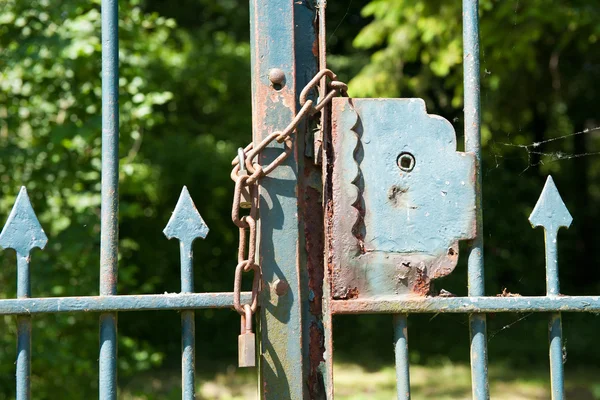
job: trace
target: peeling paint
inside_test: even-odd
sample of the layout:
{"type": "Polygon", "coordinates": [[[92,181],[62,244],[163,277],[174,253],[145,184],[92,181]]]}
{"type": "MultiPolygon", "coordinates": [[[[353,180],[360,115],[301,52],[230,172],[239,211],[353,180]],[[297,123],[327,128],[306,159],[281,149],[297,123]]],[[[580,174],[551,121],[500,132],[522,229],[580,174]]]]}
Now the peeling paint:
{"type": "Polygon", "coordinates": [[[420,99],[357,99],[337,98],[332,103],[332,138],[331,207],[328,218],[333,298],[346,300],[350,294],[362,298],[386,295],[430,294],[432,280],[450,274],[455,267],[458,259],[458,241],[472,239],[475,235],[475,199],[473,178],[476,163],[473,155],[456,151],[456,135],[450,123],[441,117],[427,114],[424,102],[420,99]]]}

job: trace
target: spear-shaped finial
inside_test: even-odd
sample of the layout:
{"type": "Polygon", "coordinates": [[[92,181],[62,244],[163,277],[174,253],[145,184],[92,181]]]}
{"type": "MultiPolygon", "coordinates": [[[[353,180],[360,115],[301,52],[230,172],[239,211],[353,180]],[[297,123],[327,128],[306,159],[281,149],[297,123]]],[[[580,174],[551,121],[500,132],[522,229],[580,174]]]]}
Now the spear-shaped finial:
{"type": "MultiPolygon", "coordinates": [[[[572,222],[572,218],[557,189],[551,176],[549,175],[539,199],[529,218],[533,227],[543,226],[545,233],[546,267],[547,296],[556,296],[560,294],[558,273],[557,254],[557,238],[558,230],[562,227],[568,228],[572,222]]],[[[549,330],[549,351],[551,375],[551,396],[552,400],[564,399],[564,375],[561,313],[557,312],[550,315],[549,330]]]]}
{"type": "Polygon", "coordinates": [[[38,220],[32,207],[25,187],[22,187],[7,220],[7,221],[0,235],[0,246],[6,249],[13,248],[17,254],[17,291],[18,297],[30,297],[29,272],[29,254],[32,249],[37,247],[43,249],[48,241],[47,237],[38,220]]]}
{"type": "Polygon", "coordinates": [[[186,186],[184,186],[181,193],[173,213],[166,226],[163,232],[168,239],[177,238],[180,242],[181,270],[181,289],[183,293],[189,292],[193,292],[193,270],[192,261],[193,257],[192,244],[195,239],[200,238],[205,238],[209,231],[208,227],[197,210],[186,186]]]}
{"type": "Polygon", "coordinates": [[[210,230],[197,210],[186,186],[184,186],[172,215],[163,231],[166,237],[170,239],[174,237],[191,245],[194,240],[198,238],[205,238],[210,230]]]}
{"type": "Polygon", "coordinates": [[[6,249],[11,248],[15,250],[20,257],[27,257],[33,248],[38,248],[43,249],[48,241],[47,237],[38,220],[32,207],[25,187],[22,187],[17,198],[5,225],[0,235],[0,246],[6,249]]]}
{"type": "MultiPolygon", "coordinates": [[[[177,238],[180,243],[181,275],[181,293],[193,293],[193,257],[192,242],[198,238],[205,238],[208,233],[209,229],[196,208],[186,187],[184,185],[174,211],[163,232],[167,238],[177,238]]],[[[182,397],[185,400],[193,400],[195,396],[195,326],[193,309],[181,312],[182,330],[182,397]]]]}
{"type": "Polygon", "coordinates": [[[557,189],[551,176],[548,176],[547,180],[540,196],[529,218],[530,222],[534,228],[540,226],[544,227],[545,235],[546,263],[546,269],[547,291],[548,295],[559,295],[559,286],[557,260],[557,238],[558,230],[562,227],[568,228],[571,224],[572,218],[557,189]]]}
{"type": "MultiPolygon", "coordinates": [[[[17,297],[22,298],[31,297],[29,267],[30,259],[29,255],[31,250],[36,247],[43,249],[48,241],[47,237],[39,222],[31,205],[26,189],[22,187],[0,236],[0,245],[5,249],[13,248],[17,254],[17,297]]],[[[30,378],[31,366],[31,316],[18,316],[17,321],[18,328],[16,373],[17,387],[17,400],[27,400],[31,398],[30,378]]]]}

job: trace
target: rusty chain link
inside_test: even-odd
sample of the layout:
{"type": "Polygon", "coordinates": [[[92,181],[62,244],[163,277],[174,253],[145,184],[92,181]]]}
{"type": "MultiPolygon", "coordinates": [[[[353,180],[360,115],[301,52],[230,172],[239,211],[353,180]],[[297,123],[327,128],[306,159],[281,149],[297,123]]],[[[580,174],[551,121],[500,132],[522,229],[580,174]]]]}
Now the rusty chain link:
{"type": "Polygon", "coordinates": [[[242,317],[242,321],[248,319],[248,307],[253,315],[256,311],[258,303],[258,295],[260,290],[261,274],[260,266],[256,262],[256,250],[258,207],[258,181],[263,177],[269,174],[285,160],[293,150],[293,141],[292,136],[297,130],[299,123],[305,118],[319,112],[337,95],[347,96],[347,85],[337,80],[337,76],[330,69],[323,69],[314,76],[301,92],[299,99],[301,108],[284,130],[273,132],[256,145],[251,143],[244,148],[238,150],[238,155],[232,162],[231,178],[235,183],[234,195],[232,209],[232,221],[239,229],[238,262],[235,272],[234,287],[234,308],[242,317]],[[258,154],[274,141],[285,144],[282,153],[266,166],[262,166],[256,161],[258,154]],[[253,271],[252,297],[249,304],[242,304],[240,299],[243,273],[253,271]],[[329,81],[328,87],[329,91],[325,94],[321,93],[321,97],[317,103],[307,98],[325,76],[329,81]],[[250,208],[249,215],[240,216],[240,208],[250,208]]]}

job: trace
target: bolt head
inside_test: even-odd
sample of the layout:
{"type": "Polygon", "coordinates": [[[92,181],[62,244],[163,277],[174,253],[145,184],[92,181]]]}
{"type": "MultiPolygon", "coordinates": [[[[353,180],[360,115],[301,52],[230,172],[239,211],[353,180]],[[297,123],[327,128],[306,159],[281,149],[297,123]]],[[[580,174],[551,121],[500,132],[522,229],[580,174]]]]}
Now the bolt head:
{"type": "Polygon", "coordinates": [[[277,279],[273,284],[274,289],[276,294],[280,297],[288,293],[289,288],[289,284],[284,280],[277,279]]]}
{"type": "Polygon", "coordinates": [[[274,68],[269,71],[269,73],[268,77],[272,84],[278,85],[282,85],[285,81],[285,75],[284,71],[278,68],[274,68]]]}

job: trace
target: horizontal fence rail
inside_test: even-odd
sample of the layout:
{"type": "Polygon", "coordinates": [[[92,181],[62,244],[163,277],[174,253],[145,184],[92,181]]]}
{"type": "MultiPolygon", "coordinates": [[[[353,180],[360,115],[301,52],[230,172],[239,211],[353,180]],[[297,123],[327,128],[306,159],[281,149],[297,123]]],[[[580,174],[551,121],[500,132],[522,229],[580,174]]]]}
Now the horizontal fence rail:
{"type": "MultiPolygon", "coordinates": [[[[336,300],[332,301],[331,310],[333,314],[348,314],[367,313],[378,314],[453,313],[500,313],[543,312],[579,312],[600,313],[600,296],[524,296],[520,297],[431,297],[400,300],[396,299],[371,301],[367,300],[342,301],[336,300]]],[[[220,293],[160,294],[140,295],[28,298],[18,299],[0,299],[0,315],[17,315],[84,312],[137,311],[160,310],[178,310],[216,308],[220,309],[233,308],[233,292],[220,293]]],[[[252,292],[243,292],[241,298],[242,302],[251,300],[252,292]]]]}
{"type": "MultiPolygon", "coordinates": [[[[219,293],[214,293],[162,294],[138,295],[94,296],[70,297],[53,297],[39,298],[5,299],[0,300],[0,315],[19,315],[61,313],[87,312],[137,311],[160,310],[177,310],[219,308],[233,308],[233,292],[219,293]]],[[[242,292],[241,301],[251,301],[252,292],[242,292]]]]}
{"type": "Polygon", "coordinates": [[[435,297],[385,300],[379,299],[375,301],[367,300],[359,300],[345,301],[335,300],[331,302],[331,309],[333,314],[382,313],[386,314],[409,313],[485,313],[512,312],[516,313],[527,312],[581,312],[600,313],[600,296],[522,296],[518,297],[435,297]]]}

